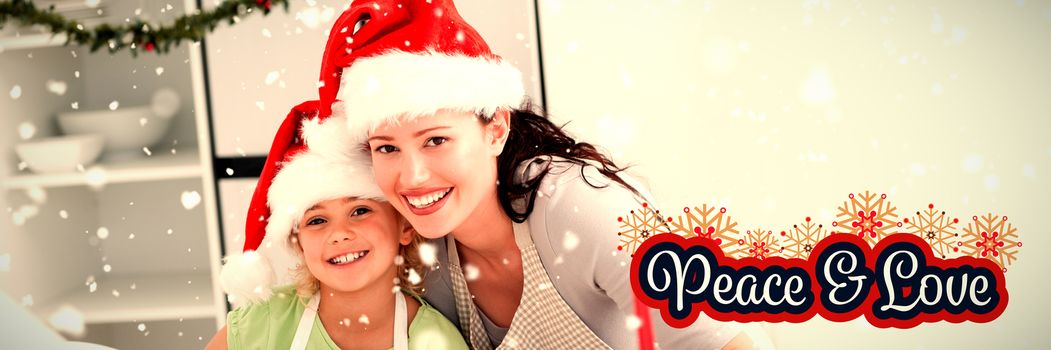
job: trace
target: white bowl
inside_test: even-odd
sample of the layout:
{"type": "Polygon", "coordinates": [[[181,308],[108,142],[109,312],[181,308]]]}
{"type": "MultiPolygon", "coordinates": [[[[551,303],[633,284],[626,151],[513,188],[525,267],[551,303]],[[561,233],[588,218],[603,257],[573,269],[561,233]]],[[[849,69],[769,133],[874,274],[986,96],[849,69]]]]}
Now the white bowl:
{"type": "Polygon", "coordinates": [[[88,111],[60,113],[58,118],[59,125],[63,133],[71,135],[92,134],[101,134],[105,139],[106,158],[127,158],[146,155],[142,148],[154,145],[164,136],[172,118],[156,117],[149,106],[141,107],[123,107],[113,111],[109,110],[88,111]]]}
{"type": "Polygon", "coordinates": [[[75,136],[65,136],[29,141],[17,144],[15,150],[17,154],[28,166],[33,171],[39,173],[46,173],[69,172],[76,170],[78,165],[86,167],[92,164],[98,157],[103,149],[105,139],[100,135],[77,135],[75,136]]]}

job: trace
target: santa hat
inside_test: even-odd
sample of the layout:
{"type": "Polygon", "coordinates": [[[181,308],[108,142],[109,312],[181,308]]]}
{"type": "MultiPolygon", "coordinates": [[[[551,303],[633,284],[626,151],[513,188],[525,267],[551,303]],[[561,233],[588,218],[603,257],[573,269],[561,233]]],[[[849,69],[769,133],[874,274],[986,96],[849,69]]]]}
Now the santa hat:
{"type": "Polygon", "coordinates": [[[246,225],[244,253],[227,257],[221,273],[222,286],[234,304],[252,303],[269,299],[273,284],[291,282],[288,272],[275,267],[292,265],[303,262],[289,242],[289,236],[307,209],[324,200],[349,197],[383,199],[382,193],[376,185],[372,174],[370,156],[361,150],[362,138],[347,137],[344,117],[318,117],[318,101],[309,101],[293,108],[279,128],[250,203],[246,225]]]}
{"type": "Polygon", "coordinates": [[[517,108],[526,97],[520,71],[509,63],[493,53],[478,32],[462,19],[451,0],[365,0],[354,2],[337,20],[332,28],[323,58],[319,90],[322,115],[346,116],[351,134],[365,135],[379,125],[389,121],[407,121],[419,116],[431,114],[441,109],[450,109],[490,114],[501,108],[517,108]]]}

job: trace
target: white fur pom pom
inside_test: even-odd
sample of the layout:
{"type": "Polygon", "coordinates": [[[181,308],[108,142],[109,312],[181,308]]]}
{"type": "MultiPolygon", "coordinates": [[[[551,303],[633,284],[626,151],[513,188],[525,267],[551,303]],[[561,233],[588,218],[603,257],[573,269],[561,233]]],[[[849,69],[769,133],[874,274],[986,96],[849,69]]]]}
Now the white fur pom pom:
{"type": "Polygon", "coordinates": [[[271,295],[271,289],[275,279],[273,269],[268,259],[264,256],[255,251],[247,251],[242,254],[227,257],[221,272],[221,283],[224,291],[230,295],[230,301],[235,307],[266,301],[271,295]]]}

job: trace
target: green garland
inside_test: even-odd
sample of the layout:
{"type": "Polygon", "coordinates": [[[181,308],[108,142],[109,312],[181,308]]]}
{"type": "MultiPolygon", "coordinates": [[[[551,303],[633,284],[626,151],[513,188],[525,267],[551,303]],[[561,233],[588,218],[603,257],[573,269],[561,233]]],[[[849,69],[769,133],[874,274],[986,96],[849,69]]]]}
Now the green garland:
{"type": "Polygon", "coordinates": [[[54,12],[53,6],[45,10],[38,9],[30,0],[0,0],[0,29],[12,18],[24,25],[40,25],[48,27],[53,35],[65,34],[67,38],[65,45],[72,43],[87,46],[94,52],[105,46],[112,53],[127,48],[134,56],[141,50],[152,52],[165,53],[185,40],[197,42],[203,39],[204,35],[212,31],[223,21],[233,25],[244,15],[260,10],[265,15],[269,14],[272,3],[280,4],[288,12],[288,0],[225,0],[210,11],[199,11],[178,17],[172,24],[165,26],[147,23],[137,19],[123,25],[100,24],[90,29],[79,23],[54,12]]]}

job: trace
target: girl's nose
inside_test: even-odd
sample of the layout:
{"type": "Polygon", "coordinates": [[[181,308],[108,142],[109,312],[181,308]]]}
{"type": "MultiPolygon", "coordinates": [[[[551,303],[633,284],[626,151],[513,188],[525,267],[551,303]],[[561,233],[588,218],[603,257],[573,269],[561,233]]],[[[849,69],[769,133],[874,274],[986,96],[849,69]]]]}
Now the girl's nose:
{"type": "Polygon", "coordinates": [[[356,238],[356,233],[348,227],[342,227],[337,229],[337,232],[335,232],[331,235],[330,240],[331,244],[335,245],[343,241],[350,241],[356,238]]]}

